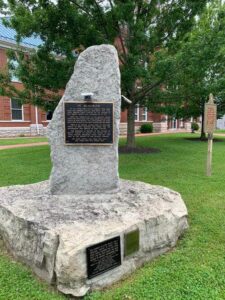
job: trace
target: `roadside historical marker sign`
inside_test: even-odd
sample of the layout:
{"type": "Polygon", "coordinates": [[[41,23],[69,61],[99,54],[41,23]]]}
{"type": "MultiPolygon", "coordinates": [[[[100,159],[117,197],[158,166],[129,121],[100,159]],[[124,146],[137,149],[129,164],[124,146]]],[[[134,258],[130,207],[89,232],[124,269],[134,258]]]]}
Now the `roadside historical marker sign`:
{"type": "Polygon", "coordinates": [[[208,103],[205,103],[204,122],[204,130],[207,134],[208,132],[208,143],[207,162],[207,169],[206,174],[207,176],[211,176],[212,164],[212,157],[213,137],[213,133],[216,128],[217,114],[217,106],[214,102],[214,98],[212,94],[210,94],[208,103]]]}
{"type": "Polygon", "coordinates": [[[64,105],[65,132],[65,145],[109,145],[113,144],[113,102],[65,102],[64,105]]]}
{"type": "Polygon", "coordinates": [[[205,103],[205,107],[204,122],[204,131],[209,134],[213,134],[214,130],[216,129],[217,113],[217,106],[214,102],[214,99],[212,94],[210,94],[208,103],[205,103]]]}

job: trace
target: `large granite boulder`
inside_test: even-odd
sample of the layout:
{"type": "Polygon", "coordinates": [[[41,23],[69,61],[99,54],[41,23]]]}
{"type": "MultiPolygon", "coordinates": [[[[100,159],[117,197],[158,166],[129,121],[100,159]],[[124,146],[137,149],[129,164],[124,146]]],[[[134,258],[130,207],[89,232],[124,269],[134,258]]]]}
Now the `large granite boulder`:
{"type": "Polygon", "coordinates": [[[0,188],[0,233],[9,249],[16,257],[27,264],[41,277],[49,282],[55,283],[58,289],[64,293],[82,297],[89,289],[96,289],[105,287],[119,280],[133,271],[145,262],[150,260],[156,256],[167,251],[176,245],[177,240],[187,227],[187,210],[179,194],[167,188],[136,182],[122,180],[119,193],[71,196],[51,195],[49,181],[29,185],[0,188]],[[112,238],[119,235],[121,242],[122,264],[117,267],[91,279],[87,278],[86,248],[90,246],[112,238]],[[139,250],[132,255],[124,257],[124,234],[138,228],[140,235],[139,250]]]}

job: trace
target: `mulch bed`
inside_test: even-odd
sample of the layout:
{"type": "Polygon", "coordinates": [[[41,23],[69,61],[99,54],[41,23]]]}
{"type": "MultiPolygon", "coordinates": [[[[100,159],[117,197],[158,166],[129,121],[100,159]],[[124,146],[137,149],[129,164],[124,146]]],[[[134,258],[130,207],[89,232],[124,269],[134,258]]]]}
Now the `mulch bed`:
{"type": "Polygon", "coordinates": [[[133,147],[121,146],[120,148],[119,146],[119,151],[120,155],[122,153],[135,153],[140,154],[140,153],[144,154],[157,153],[161,152],[160,149],[156,148],[144,147],[133,147]]]}
{"type": "MultiPolygon", "coordinates": [[[[183,138],[186,140],[198,142],[207,142],[208,140],[208,138],[201,139],[200,137],[195,138],[197,137],[186,137],[188,138],[183,138]]],[[[213,142],[224,142],[224,140],[223,139],[213,138],[213,142]]]]}

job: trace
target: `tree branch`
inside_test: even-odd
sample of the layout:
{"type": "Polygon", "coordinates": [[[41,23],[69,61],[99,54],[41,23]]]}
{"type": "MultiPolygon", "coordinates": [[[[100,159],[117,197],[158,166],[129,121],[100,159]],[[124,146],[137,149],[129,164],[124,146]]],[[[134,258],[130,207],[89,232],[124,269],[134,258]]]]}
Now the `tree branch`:
{"type": "Polygon", "coordinates": [[[122,55],[118,52],[119,59],[124,66],[125,64],[125,60],[124,62],[123,56],[120,56],[122,55]]]}
{"type": "Polygon", "coordinates": [[[110,0],[109,0],[110,6],[112,10],[114,6],[113,5],[112,1],[110,0]]]}
{"type": "Polygon", "coordinates": [[[146,97],[152,89],[153,89],[161,84],[163,82],[160,80],[158,81],[153,84],[149,84],[145,85],[142,89],[134,94],[134,97],[138,99],[141,98],[146,97]]]}
{"type": "Polygon", "coordinates": [[[71,2],[81,10],[87,14],[88,16],[93,17],[86,8],[85,8],[79,4],[74,0],[70,0],[70,2],[71,2]]]}
{"type": "Polygon", "coordinates": [[[105,32],[106,37],[109,42],[110,40],[110,39],[107,27],[107,23],[104,17],[103,16],[102,12],[99,6],[99,5],[96,0],[94,0],[94,3],[97,8],[100,18],[102,22],[101,23],[105,32]]]}
{"type": "Polygon", "coordinates": [[[121,33],[121,30],[119,25],[117,21],[116,23],[116,19],[115,21],[113,10],[114,6],[112,1],[110,0],[109,1],[112,13],[112,17],[115,23],[115,27],[118,32],[118,36],[122,47],[123,53],[125,60],[123,58],[123,63],[121,59],[121,61],[124,65],[126,62],[127,52],[125,47],[121,33]]]}

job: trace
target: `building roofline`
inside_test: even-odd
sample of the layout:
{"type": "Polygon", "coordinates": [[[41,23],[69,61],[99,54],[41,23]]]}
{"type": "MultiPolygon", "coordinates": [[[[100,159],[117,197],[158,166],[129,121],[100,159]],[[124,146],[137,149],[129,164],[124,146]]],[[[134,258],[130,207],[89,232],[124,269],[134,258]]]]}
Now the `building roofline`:
{"type": "Polygon", "coordinates": [[[7,26],[4,25],[3,20],[6,19],[6,20],[11,18],[9,17],[0,16],[0,43],[1,41],[10,43],[11,45],[15,45],[26,48],[30,48],[30,49],[34,48],[34,49],[43,44],[43,42],[39,36],[35,35],[33,35],[29,37],[23,37],[19,43],[18,43],[16,38],[17,34],[16,30],[14,28],[7,26]]]}
{"type": "Polygon", "coordinates": [[[25,52],[31,52],[33,50],[37,50],[37,47],[32,47],[34,48],[24,46],[20,44],[16,44],[9,41],[5,41],[0,39],[0,48],[8,49],[17,50],[18,50],[18,48],[25,52]]]}

